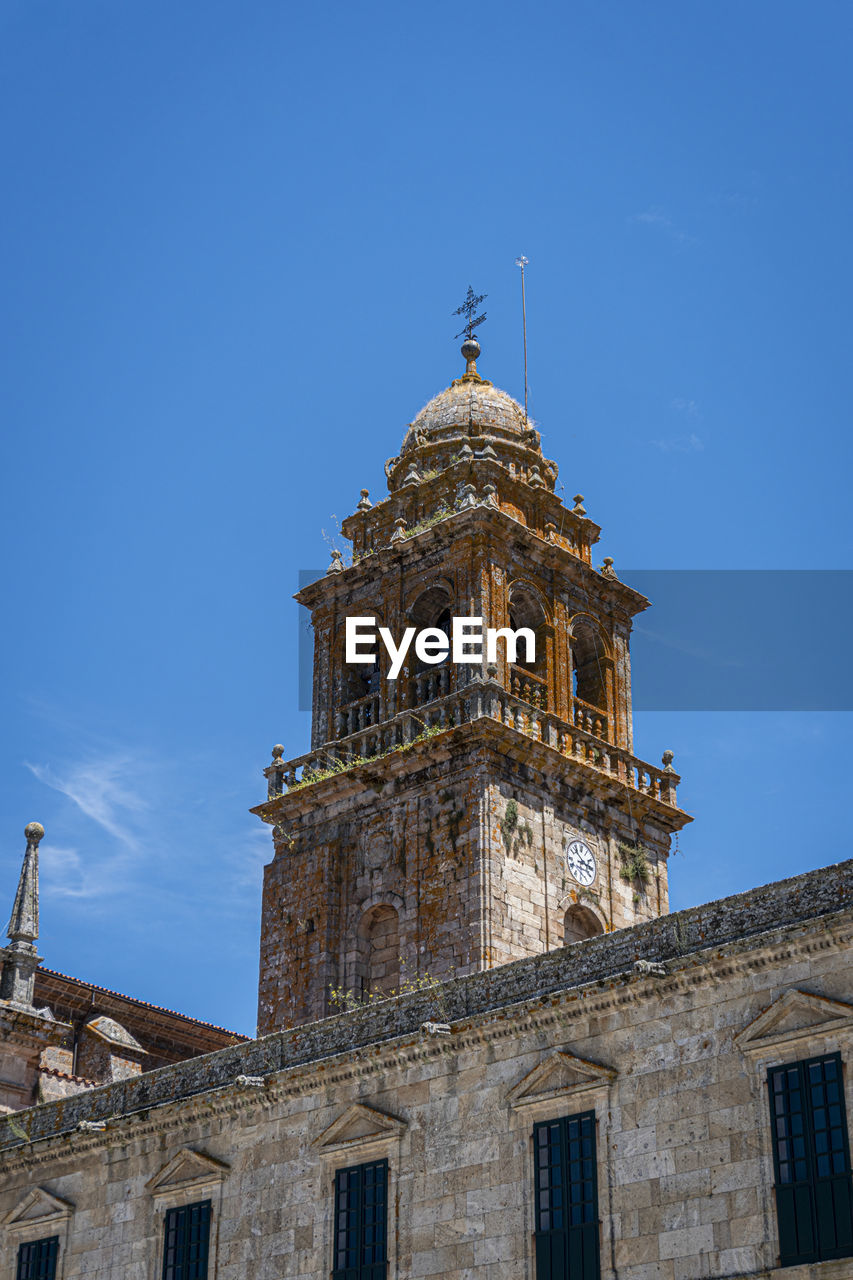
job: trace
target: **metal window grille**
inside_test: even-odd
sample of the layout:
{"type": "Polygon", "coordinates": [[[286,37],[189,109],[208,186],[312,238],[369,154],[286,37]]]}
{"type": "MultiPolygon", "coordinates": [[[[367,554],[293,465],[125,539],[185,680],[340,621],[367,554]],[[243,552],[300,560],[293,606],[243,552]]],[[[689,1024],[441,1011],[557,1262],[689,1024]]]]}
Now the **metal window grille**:
{"type": "Polygon", "coordinates": [[[208,1269],[211,1204],[210,1200],[168,1210],[166,1214],[163,1269],[163,1280],[206,1280],[208,1269]]]}
{"type": "Polygon", "coordinates": [[[387,1273],[387,1197],[388,1163],[384,1160],[337,1171],[335,1185],[335,1224],[333,1280],[385,1280],[387,1273]]]}
{"type": "Polygon", "coordinates": [[[587,1113],[536,1124],[534,1128],[535,1202],[535,1247],[537,1280],[599,1280],[600,1275],[595,1113],[587,1113]]]}
{"type": "Polygon", "coordinates": [[[60,1237],[55,1236],[37,1241],[21,1244],[18,1253],[16,1280],[55,1280],[60,1237]]]}
{"type": "Polygon", "coordinates": [[[838,1053],[769,1069],[768,1084],[771,1117],[781,1266],[853,1256],[853,1186],[840,1057],[838,1053]]]}

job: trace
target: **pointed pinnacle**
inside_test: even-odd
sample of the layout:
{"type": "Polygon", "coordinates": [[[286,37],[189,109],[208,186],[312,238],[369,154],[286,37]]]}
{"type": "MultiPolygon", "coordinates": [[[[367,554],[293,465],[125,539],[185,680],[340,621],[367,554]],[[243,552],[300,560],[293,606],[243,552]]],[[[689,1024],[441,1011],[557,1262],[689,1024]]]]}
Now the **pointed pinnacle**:
{"type": "Polygon", "coordinates": [[[44,835],[44,828],[38,823],[34,822],[27,825],[24,833],[27,839],[27,845],[12,913],[7,930],[7,936],[11,941],[33,944],[39,932],[38,844],[44,835]]]}

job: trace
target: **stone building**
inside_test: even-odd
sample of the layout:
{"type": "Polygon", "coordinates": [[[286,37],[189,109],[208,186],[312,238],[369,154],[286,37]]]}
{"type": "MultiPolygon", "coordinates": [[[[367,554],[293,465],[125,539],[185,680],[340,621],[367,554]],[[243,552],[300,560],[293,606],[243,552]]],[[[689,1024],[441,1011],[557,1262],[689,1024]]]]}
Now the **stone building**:
{"type": "Polygon", "coordinates": [[[36,822],[25,827],[27,845],[2,959],[0,979],[0,1111],[10,1111],[80,1092],[245,1040],[242,1036],[41,967],[36,945],[39,931],[38,848],[45,830],[36,822]]]}
{"type": "MultiPolygon", "coordinates": [[[[118,1024],[141,1046],[147,1021],[101,1002],[91,1055],[112,1078],[69,1097],[43,1099],[0,1120],[0,1280],[161,1280],[421,1280],[748,1280],[839,1280],[853,1275],[853,1204],[845,1100],[851,1102],[853,861],[673,915],[668,913],[667,862],[671,839],[685,823],[670,751],[656,768],[632,754],[629,640],[632,618],[649,603],[591,557],[598,532],[578,496],[568,510],[553,491],[557,472],[520,407],[476,373],[477,344],[466,341],[466,373],[420,412],[387,467],[389,497],[373,506],[366,491],[343,529],[354,545],[351,566],[336,552],[327,575],[299,593],[315,625],[314,707],[311,752],[288,761],[276,746],[258,815],[272,826],[274,855],[264,878],[258,1038],[146,1070],[107,1021],[118,1024]],[[354,666],[342,652],[346,619],[359,616],[389,628],[430,627],[438,640],[459,615],[535,633],[535,657],[507,650],[460,664],[412,658],[392,682],[383,654],[354,666]]],[[[34,891],[39,830],[32,827],[0,985],[4,1061],[43,1035],[31,1063],[52,1048],[50,1019],[34,1003],[39,980],[47,1003],[81,1016],[79,993],[38,969],[34,891]]]]}

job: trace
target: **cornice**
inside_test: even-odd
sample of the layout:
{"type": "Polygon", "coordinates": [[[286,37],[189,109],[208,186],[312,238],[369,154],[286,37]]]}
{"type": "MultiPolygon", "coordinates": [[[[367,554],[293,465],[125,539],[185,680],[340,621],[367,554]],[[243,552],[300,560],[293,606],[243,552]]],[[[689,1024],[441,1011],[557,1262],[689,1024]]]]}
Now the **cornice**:
{"type": "Polygon", "coordinates": [[[120,1145],[150,1135],[167,1135],[210,1117],[259,1116],[292,1098],[373,1077],[387,1076],[389,1072],[542,1031],[565,1030],[565,1040],[578,1039],[577,1020],[631,1006],[648,998],[655,1001],[761,971],[833,949],[848,949],[853,943],[853,908],[829,916],[785,926],[716,946],[712,945],[667,962],[665,976],[631,969],[563,990],[505,1004],[451,1023],[451,1035],[436,1036],[424,1031],[406,1033],[288,1066],[267,1076],[262,1088],[248,1090],[235,1079],[187,1097],[165,1101],[106,1119],[103,1130],[65,1131],[0,1151],[0,1172],[9,1174],[120,1145]]]}
{"type": "MultiPolygon", "coordinates": [[[[552,786],[558,780],[568,787],[582,787],[586,796],[611,803],[628,804],[634,817],[641,818],[651,815],[667,830],[679,830],[693,819],[681,809],[624,782],[586,760],[563,753],[559,749],[485,713],[402,749],[393,749],[371,761],[347,768],[320,780],[294,788],[249,810],[268,824],[288,824],[309,816],[313,821],[323,822],[325,807],[339,801],[370,800],[392,785],[417,788],[420,773],[428,783],[427,772],[452,759],[457,772],[461,770],[460,753],[467,747],[472,753],[471,765],[483,763],[488,752],[495,751],[502,759],[515,758],[536,775],[541,785],[552,786]]],[[[486,697],[493,687],[500,694],[502,687],[489,680],[478,682],[486,697]]],[[[640,762],[649,772],[658,770],[646,762],[640,762]]],[[[677,785],[681,776],[672,774],[673,783],[677,785]]],[[[457,695],[450,695],[447,701],[452,702],[457,695]]],[[[468,686],[473,695],[476,685],[468,686]]]]}

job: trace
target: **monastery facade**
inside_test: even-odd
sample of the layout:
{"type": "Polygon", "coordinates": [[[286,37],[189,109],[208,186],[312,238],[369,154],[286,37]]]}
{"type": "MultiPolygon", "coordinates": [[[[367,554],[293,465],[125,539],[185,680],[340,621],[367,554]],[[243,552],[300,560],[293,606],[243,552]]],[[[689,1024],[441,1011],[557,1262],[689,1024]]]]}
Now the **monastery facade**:
{"type": "Polygon", "coordinates": [[[462,348],[466,371],[418,414],[386,469],[389,495],[374,505],[366,489],[344,527],[353,563],[335,551],[328,572],[296,597],[310,610],[315,637],[311,750],[291,760],[276,746],[256,815],[271,827],[274,852],[264,878],[257,1038],[251,1041],[44,970],[37,954],[39,824],[31,824],[0,982],[0,1280],[572,1280],[839,1280],[853,1276],[853,1200],[847,1116],[851,1106],[853,861],[670,915],[667,857],[688,816],[679,806],[672,751],[656,766],[633,755],[630,649],[631,620],[650,603],[592,555],[600,533],[577,494],[570,508],[555,493],[557,470],[520,405],[478,374],[479,345],[470,333],[462,348]],[[427,663],[411,652],[397,680],[388,679],[387,654],[353,665],[343,652],[347,618],[369,618],[399,636],[409,626],[445,634],[456,616],[535,634],[535,655],[427,663]]]}

